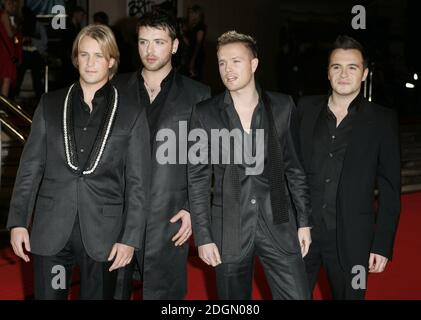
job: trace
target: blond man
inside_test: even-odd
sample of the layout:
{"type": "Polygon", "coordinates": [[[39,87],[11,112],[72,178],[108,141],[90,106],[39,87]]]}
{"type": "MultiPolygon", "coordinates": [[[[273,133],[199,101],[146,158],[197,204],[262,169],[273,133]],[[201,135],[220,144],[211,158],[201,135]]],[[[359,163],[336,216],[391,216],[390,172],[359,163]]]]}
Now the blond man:
{"type": "Polygon", "coordinates": [[[295,107],[291,97],[280,93],[264,91],[256,84],[254,75],[259,63],[256,42],[251,36],[231,31],[220,36],[217,46],[217,56],[221,80],[226,88],[225,92],[198,104],[193,111],[191,129],[204,130],[210,138],[215,130],[227,129],[236,137],[235,132],[240,132],[243,140],[229,148],[220,143],[215,151],[213,141],[207,154],[221,154],[223,159],[231,159],[229,163],[223,162],[215,163],[214,158],[199,164],[189,163],[188,170],[190,206],[195,240],[200,258],[207,264],[215,267],[218,298],[226,300],[251,299],[254,258],[259,256],[274,299],[307,299],[311,296],[308,290],[303,258],[307,253],[311,242],[310,231],[310,205],[306,177],[300,163],[292,140],[291,123],[295,107]],[[237,151],[233,157],[226,150],[240,150],[242,154],[242,161],[237,161],[237,151]],[[250,153],[257,155],[254,162],[250,153]],[[261,170],[251,170],[260,166],[261,170]],[[247,150],[246,145],[251,141],[247,150]]]}
{"type": "Polygon", "coordinates": [[[91,25],[81,30],[74,42],[72,60],[80,75],[79,80],[68,88],[49,93],[43,96],[35,113],[30,134],[22,155],[10,207],[8,226],[11,230],[11,244],[16,255],[28,263],[31,253],[34,264],[35,299],[66,299],[74,266],[79,265],[81,273],[81,299],[112,299],[115,286],[116,270],[129,264],[135,250],[140,248],[146,212],[149,163],[149,133],[144,110],[137,105],[127,103],[124,92],[119,92],[108,80],[118,71],[119,53],[112,31],[107,26],[91,25]],[[28,229],[32,225],[30,238],[28,229]]]}

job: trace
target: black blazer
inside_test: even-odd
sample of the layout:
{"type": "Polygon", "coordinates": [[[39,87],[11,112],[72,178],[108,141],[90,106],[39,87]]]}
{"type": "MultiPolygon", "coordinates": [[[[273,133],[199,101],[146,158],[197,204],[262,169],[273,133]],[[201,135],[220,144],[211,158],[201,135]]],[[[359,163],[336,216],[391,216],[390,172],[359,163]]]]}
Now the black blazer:
{"type": "MultiPolygon", "coordinates": [[[[307,227],[311,225],[308,188],[305,175],[295,149],[290,129],[290,125],[295,107],[291,97],[280,93],[264,92],[271,107],[278,137],[283,149],[285,179],[287,183],[289,222],[274,225],[271,212],[265,214],[265,221],[274,240],[274,244],[279,250],[296,253],[300,250],[297,234],[297,227],[307,227]]],[[[230,194],[232,190],[223,190],[223,178],[227,164],[203,164],[193,165],[189,163],[189,194],[195,240],[198,246],[210,243],[216,243],[220,251],[222,246],[222,228],[229,229],[233,226],[222,226],[223,209],[222,200],[224,193],[230,194]],[[212,177],[214,181],[211,194],[212,177]]],[[[228,105],[224,101],[224,93],[197,105],[192,116],[191,129],[199,128],[204,129],[211,138],[211,129],[230,129],[230,119],[227,110],[228,105]]],[[[241,227],[241,248],[245,249],[254,238],[254,234],[250,233],[251,227],[242,222],[241,227]]],[[[226,263],[241,259],[243,251],[234,256],[227,256],[222,252],[222,261],[226,263]]],[[[222,146],[220,146],[220,154],[222,154],[222,146]]]]}
{"type": "MultiPolygon", "coordinates": [[[[155,140],[152,145],[151,152],[152,165],[151,170],[151,187],[150,212],[148,216],[145,243],[145,249],[144,256],[136,256],[143,268],[144,276],[144,296],[148,299],[152,299],[164,297],[178,297],[185,294],[186,290],[185,284],[186,280],[185,270],[188,247],[187,243],[180,247],[174,247],[171,239],[179,230],[181,222],[173,223],[169,221],[176,213],[183,209],[189,211],[187,180],[187,165],[179,163],[178,150],[176,164],[159,164],[156,159],[157,147],[163,143],[155,140]],[[163,289],[158,284],[165,281],[169,284],[165,288],[169,292],[159,292],[163,289]]],[[[210,88],[198,82],[181,75],[176,72],[161,114],[158,121],[157,130],[164,129],[169,129],[176,134],[178,143],[179,131],[179,122],[189,123],[193,106],[197,103],[210,97],[210,88]]],[[[130,100],[133,105],[140,105],[138,72],[118,76],[114,81],[117,87],[125,87],[131,93],[130,100]]]]}
{"type": "Polygon", "coordinates": [[[45,94],[42,98],[34,116],[30,135],[22,154],[14,188],[7,225],[9,227],[29,227],[34,213],[31,235],[31,245],[32,253],[47,256],[56,254],[65,246],[70,236],[77,212],[79,216],[82,239],[86,250],[90,257],[98,261],[106,261],[113,245],[117,242],[139,248],[143,237],[147,207],[150,165],[149,131],[144,109],[125,99],[129,95],[123,91],[119,93],[119,101],[114,122],[104,149],[102,157],[93,173],[85,175],[70,168],[66,159],[63,124],[63,107],[68,88],[45,94]]]}
{"type": "MultiPolygon", "coordinates": [[[[375,253],[392,259],[393,246],[400,213],[400,154],[397,117],[393,111],[369,102],[363,98],[355,119],[351,136],[347,148],[337,194],[337,226],[339,254],[342,267],[351,267],[355,265],[367,266],[369,253],[375,253]],[[374,207],[376,185],[379,192],[378,211],[374,207]]],[[[299,135],[298,148],[302,157],[304,167],[308,173],[311,164],[314,130],[319,115],[327,100],[326,96],[303,97],[298,104],[297,127],[299,135]]]]}

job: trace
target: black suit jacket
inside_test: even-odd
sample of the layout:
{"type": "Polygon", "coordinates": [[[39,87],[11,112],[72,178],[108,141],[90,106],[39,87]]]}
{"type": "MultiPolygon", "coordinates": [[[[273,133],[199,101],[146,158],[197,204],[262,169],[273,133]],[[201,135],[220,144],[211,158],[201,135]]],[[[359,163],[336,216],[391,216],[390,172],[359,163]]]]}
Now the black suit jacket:
{"type": "MultiPolygon", "coordinates": [[[[351,268],[355,265],[367,265],[370,252],[382,255],[388,258],[392,258],[393,246],[400,213],[400,154],[397,117],[393,111],[362,99],[361,105],[355,117],[353,128],[347,148],[337,194],[337,235],[340,260],[343,267],[351,268]],[[379,191],[378,210],[374,206],[376,185],[379,191]]],[[[326,96],[303,97],[298,104],[297,128],[299,135],[298,144],[304,167],[308,173],[311,165],[314,132],[317,119],[327,100],[326,96]]]]}
{"type": "MultiPolygon", "coordinates": [[[[273,239],[276,247],[283,252],[298,253],[300,249],[297,234],[297,227],[306,227],[311,226],[309,197],[305,174],[295,150],[290,125],[295,107],[291,97],[278,93],[264,92],[271,106],[277,134],[283,150],[285,179],[287,184],[289,222],[280,224],[273,224],[272,212],[265,212],[264,218],[273,239]]],[[[230,194],[232,190],[223,190],[223,178],[227,164],[212,164],[201,164],[193,165],[189,163],[189,195],[195,241],[198,246],[210,243],[216,243],[221,253],[222,241],[222,229],[233,227],[222,225],[223,216],[222,201],[224,193],[230,194]],[[211,194],[212,177],[214,181],[211,194]]],[[[210,145],[211,129],[230,129],[228,109],[228,105],[224,103],[224,93],[197,105],[192,116],[191,129],[204,129],[208,136],[210,145]]],[[[249,231],[254,229],[242,222],[251,220],[242,218],[241,231],[241,252],[236,255],[226,255],[222,251],[222,261],[226,263],[236,261],[241,258],[247,247],[254,238],[254,234],[249,231]]],[[[221,144],[218,151],[222,154],[221,144]]],[[[265,206],[270,208],[270,202],[265,206]]]]}
{"type": "MultiPolygon", "coordinates": [[[[188,248],[188,242],[180,247],[175,247],[171,239],[179,230],[181,222],[171,223],[170,219],[182,209],[189,211],[187,180],[187,165],[179,163],[179,152],[177,151],[176,164],[159,164],[156,158],[157,148],[163,142],[154,140],[151,150],[152,154],[151,183],[150,189],[151,193],[150,210],[147,225],[144,256],[137,257],[143,267],[144,281],[144,299],[179,299],[186,293],[186,263],[188,248]]],[[[170,145],[179,149],[180,143],[188,143],[183,137],[179,140],[179,135],[188,134],[188,130],[184,133],[179,131],[179,123],[183,122],[188,125],[193,107],[197,103],[210,97],[210,88],[204,85],[179,74],[175,73],[174,78],[158,122],[157,130],[168,129],[175,133],[178,146],[170,145]]],[[[140,105],[138,73],[131,73],[118,76],[114,81],[117,87],[126,87],[131,94],[130,101],[136,105],[140,105]]]]}
{"type": "Polygon", "coordinates": [[[31,245],[32,253],[47,256],[56,254],[65,246],[70,236],[77,212],[79,218],[83,243],[89,256],[98,261],[106,261],[113,245],[117,242],[140,248],[143,236],[147,209],[150,163],[149,131],[144,109],[126,99],[127,93],[121,90],[115,119],[101,159],[93,174],[85,175],[73,170],[66,162],[63,127],[63,107],[68,88],[43,95],[35,113],[29,138],[25,145],[21,158],[13,193],[8,220],[7,227],[30,227],[32,215],[31,245]]]}

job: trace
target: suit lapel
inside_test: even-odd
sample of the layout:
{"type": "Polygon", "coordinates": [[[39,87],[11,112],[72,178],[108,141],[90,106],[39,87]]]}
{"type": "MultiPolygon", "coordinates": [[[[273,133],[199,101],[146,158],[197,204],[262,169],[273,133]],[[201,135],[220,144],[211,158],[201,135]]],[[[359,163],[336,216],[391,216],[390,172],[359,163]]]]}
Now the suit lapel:
{"type": "Polygon", "coordinates": [[[231,130],[235,127],[234,126],[231,120],[235,115],[234,113],[235,111],[231,108],[229,108],[229,106],[225,101],[225,95],[230,93],[226,92],[226,93],[221,95],[221,98],[218,105],[219,109],[220,117],[222,121],[222,128],[228,128],[226,129],[231,130]]]}
{"type": "Polygon", "coordinates": [[[139,74],[138,72],[134,72],[132,76],[131,76],[127,85],[127,90],[125,90],[123,99],[129,101],[135,105],[137,106],[141,106],[142,108],[145,107],[141,105],[141,102],[139,88],[139,74]]]}

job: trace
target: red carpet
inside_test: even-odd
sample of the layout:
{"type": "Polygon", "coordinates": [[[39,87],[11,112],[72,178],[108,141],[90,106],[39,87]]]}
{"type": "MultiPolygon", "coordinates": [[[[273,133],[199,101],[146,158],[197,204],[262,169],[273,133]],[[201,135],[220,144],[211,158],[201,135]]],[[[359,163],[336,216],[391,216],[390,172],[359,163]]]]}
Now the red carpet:
{"type": "MultiPolygon", "coordinates": [[[[367,299],[400,299],[421,300],[421,274],[418,269],[421,262],[421,239],[420,235],[421,217],[421,193],[402,195],[402,213],[396,241],[394,260],[389,263],[385,272],[381,274],[370,274],[368,282],[367,299]]],[[[32,266],[19,261],[10,249],[2,249],[0,253],[0,299],[23,299],[32,297],[32,266]]],[[[205,266],[197,257],[191,256],[189,260],[189,288],[187,299],[194,300],[216,299],[215,277],[212,268],[205,266]]],[[[270,293],[261,267],[257,262],[254,284],[253,299],[270,299],[270,293]]],[[[325,275],[321,274],[318,285],[315,291],[315,299],[329,299],[330,295],[325,275]]],[[[72,288],[72,297],[78,297],[76,284],[72,288]]]]}

